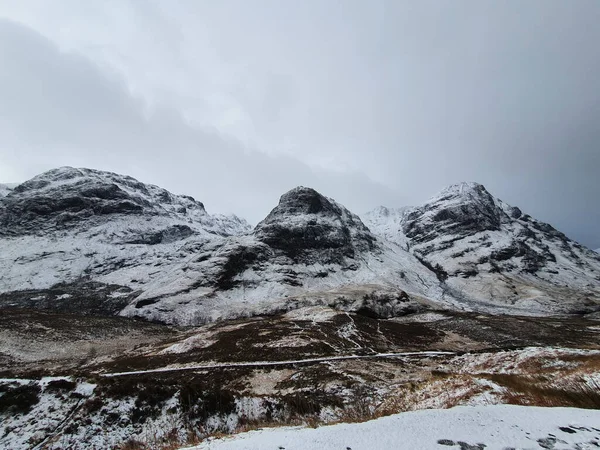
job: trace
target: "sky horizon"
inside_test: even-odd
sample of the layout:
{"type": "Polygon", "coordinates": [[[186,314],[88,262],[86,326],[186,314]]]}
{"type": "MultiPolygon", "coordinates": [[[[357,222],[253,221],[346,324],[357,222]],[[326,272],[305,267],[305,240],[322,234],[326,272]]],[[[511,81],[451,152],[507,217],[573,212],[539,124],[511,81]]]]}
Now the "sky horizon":
{"type": "Polygon", "coordinates": [[[590,248],[600,248],[600,76],[600,2],[539,0],[497,2],[468,0],[452,3],[433,1],[332,1],[281,2],[272,0],[207,2],[152,0],[140,1],[0,0],[0,182],[20,182],[58,166],[86,167],[125,174],[202,201],[209,212],[234,213],[254,223],[268,214],[283,193],[298,185],[310,186],[360,214],[381,205],[392,207],[421,204],[447,186],[464,181],[480,182],[496,197],[551,225],[590,248]]]}

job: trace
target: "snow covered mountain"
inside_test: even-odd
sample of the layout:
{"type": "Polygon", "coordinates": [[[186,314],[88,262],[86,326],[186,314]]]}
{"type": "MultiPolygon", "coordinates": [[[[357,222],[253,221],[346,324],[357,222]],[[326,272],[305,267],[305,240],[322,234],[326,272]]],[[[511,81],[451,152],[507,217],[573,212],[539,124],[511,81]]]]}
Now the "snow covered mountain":
{"type": "Polygon", "coordinates": [[[571,240],[548,224],[536,220],[521,211],[492,196],[482,185],[475,183],[462,183],[447,188],[424,205],[386,216],[377,210],[366,216],[367,225],[378,234],[401,245],[436,273],[445,291],[445,298],[452,298],[458,304],[473,308],[490,308],[502,312],[529,311],[550,312],[589,312],[597,309],[600,297],[600,258],[592,251],[571,240]]]}
{"type": "Polygon", "coordinates": [[[174,195],[158,187],[141,183],[130,177],[95,170],[64,167],[41,174],[18,186],[0,200],[0,293],[0,304],[46,307],[62,310],[78,310],[93,313],[114,313],[119,311],[167,266],[192,254],[193,246],[224,237],[249,231],[250,227],[244,220],[234,216],[209,215],[202,204],[190,197],[174,195]]]}
{"type": "Polygon", "coordinates": [[[214,241],[198,249],[197,254],[178,265],[151,284],[123,313],[155,320],[174,320],[179,323],[200,323],[220,319],[285,311],[305,306],[323,304],[354,311],[361,310],[373,315],[389,317],[405,311],[419,309],[412,297],[439,298],[442,293],[435,275],[421,265],[415,257],[392,244],[385,244],[373,235],[358,217],[334,201],[309,188],[299,187],[283,195],[277,207],[248,235],[231,237],[221,241],[214,241]]]}
{"type": "Polygon", "coordinates": [[[305,306],[326,305],[349,311],[358,311],[377,317],[389,317],[429,307],[452,308],[520,314],[586,313],[600,310],[600,256],[572,241],[559,232],[492,197],[480,184],[463,184],[450,187],[421,207],[393,210],[382,207],[364,216],[366,224],[343,206],[309,188],[299,187],[284,194],[275,209],[252,230],[245,221],[233,216],[209,215],[201,203],[190,197],[174,195],[165,190],[122,175],[87,169],[59,168],[40,175],[8,191],[0,200],[0,304],[96,314],[118,314],[180,324],[196,324],[222,319],[286,311],[305,306]]]}
{"type": "Polygon", "coordinates": [[[62,167],[44,173],[9,190],[4,197],[0,214],[0,235],[7,236],[44,235],[58,231],[89,229],[104,225],[103,233],[107,236],[119,235],[124,242],[154,244],[169,240],[178,239],[177,235],[206,234],[228,235],[241,233],[249,230],[248,223],[236,217],[212,216],[205,211],[203,204],[188,196],[178,196],[156,186],[144,184],[131,177],[89,169],[76,169],[69,167],[62,167]],[[145,231],[158,232],[157,226],[163,234],[146,235],[145,231]],[[109,223],[115,225],[111,228],[105,226],[109,223]]]}

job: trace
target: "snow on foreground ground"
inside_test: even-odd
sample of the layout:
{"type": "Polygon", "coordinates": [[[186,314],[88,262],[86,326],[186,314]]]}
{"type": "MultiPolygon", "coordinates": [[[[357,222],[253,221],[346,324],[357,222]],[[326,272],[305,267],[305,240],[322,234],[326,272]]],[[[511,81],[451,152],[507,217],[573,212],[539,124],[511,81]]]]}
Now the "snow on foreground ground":
{"type": "Polygon", "coordinates": [[[424,410],[408,412],[361,423],[333,425],[315,428],[286,427],[253,431],[228,438],[210,440],[193,449],[200,450],[334,450],[443,449],[479,450],[538,449],[572,449],[583,450],[600,448],[600,410],[591,410],[571,408],[549,408],[506,405],[488,406],[462,406],[444,410],[424,410]]]}

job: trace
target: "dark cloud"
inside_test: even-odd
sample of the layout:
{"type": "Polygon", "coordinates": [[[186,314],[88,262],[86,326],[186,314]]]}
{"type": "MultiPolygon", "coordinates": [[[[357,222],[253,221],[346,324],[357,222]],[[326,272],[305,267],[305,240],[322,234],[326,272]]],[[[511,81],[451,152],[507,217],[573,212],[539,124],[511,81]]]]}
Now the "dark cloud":
{"type": "Polygon", "coordinates": [[[551,224],[590,247],[600,247],[600,147],[600,3],[595,0],[571,2],[544,0],[490,2],[391,1],[297,2],[226,0],[219,2],[124,1],[97,4],[92,11],[73,0],[0,2],[0,14],[29,25],[29,29],[5,22],[1,49],[0,128],[9,143],[1,150],[0,159],[15,175],[24,176],[59,163],[110,168],[202,198],[210,209],[230,209],[257,221],[286,189],[298,183],[313,186],[359,212],[381,204],[395,206],[420,203],[448,184],[466,180],[482,182],[493,194],[551,224]]]}

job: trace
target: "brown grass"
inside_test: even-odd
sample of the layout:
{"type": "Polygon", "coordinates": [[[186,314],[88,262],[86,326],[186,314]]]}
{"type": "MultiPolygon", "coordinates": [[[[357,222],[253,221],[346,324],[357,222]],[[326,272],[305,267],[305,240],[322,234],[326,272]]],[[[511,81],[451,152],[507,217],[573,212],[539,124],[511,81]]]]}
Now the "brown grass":
{"type": "Polygon", "coordinates": [[[548,382],[546,377],[526,376],[503,374],[491,374],[488,378],[499,385],[505,387],[508,391],[501,397],[505,403],[519,405],[555,407],[573,407],[589,409],[600,409],[600,383],[593,381],[586,382],[583,378],[569,379],[559,385],[553,385],[548,382]]]}

